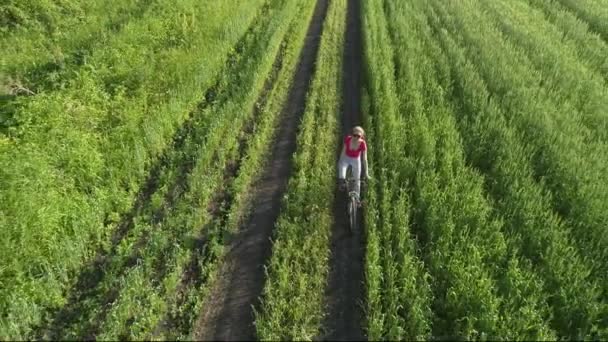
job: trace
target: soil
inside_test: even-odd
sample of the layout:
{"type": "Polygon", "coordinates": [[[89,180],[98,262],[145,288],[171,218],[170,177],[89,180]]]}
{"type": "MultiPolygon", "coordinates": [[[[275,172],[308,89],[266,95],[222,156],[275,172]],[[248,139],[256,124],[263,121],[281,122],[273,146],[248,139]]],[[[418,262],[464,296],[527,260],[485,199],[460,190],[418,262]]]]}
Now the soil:
{"type": "MultiPolygon", "coordinates": [[[[359,224],[358,230],[351,234],[348,227],[348,218],[346,210],[346,195],[336,187],[336,200],[334,206],[334,215],[335,221],[332,233],[331,242],[330,272],[326,293],[326,301],[329,310],[322,329],[324,334],[319,339],[335,341],[342,340],[362,340],[366,339],[362,328],[364,323],[363,308],[365,242],[364,241],[363,226],[359,224]]],[[[361,103],[362,48],[360,0],[349,0],[348,2],[343,61],[343,83],[342,136],[349,134],[353,126],[362,124],[360,107],[361,103]]],[[[339,146],[336,154],[338,159],[341,145],[339,146]]],[[[359,216],[359,223],[363,222],[363,216],[359,216]]]]}
{"type": "Polygon", "coordinates": [[[271,235],[280,211],[281,199],[286,189],[292,166],[291,159],[296,147],[296,139],[299,122],[305,108],[306,96],[314,70],[322,30],[329,0],[318,0],[308,31],[288,98],[281,113],[281,124],[278,129],[269,159],[262,173],[263,175],[253,188],[252,200],[255,205],[247,222],[233,238],[214,286],[195,326],[192,338],[196,340],[256,340],[254,321],[254,307],[259,306],[259,299],[265,283],[265,275],[264,268],[271,254],[271,235]]]}

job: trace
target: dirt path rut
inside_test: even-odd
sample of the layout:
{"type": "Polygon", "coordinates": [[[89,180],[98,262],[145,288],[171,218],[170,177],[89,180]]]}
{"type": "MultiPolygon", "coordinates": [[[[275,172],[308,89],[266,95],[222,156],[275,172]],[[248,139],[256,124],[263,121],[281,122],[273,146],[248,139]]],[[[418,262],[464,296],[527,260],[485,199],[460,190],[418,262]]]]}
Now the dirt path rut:
{"type": "Polygon", "coordinates": [[[192,338],[199,340],[256,340],[254,323],[253,307],[258,305],[258,299],[262,292],[265,279],[264,267],[271,254],[271,244],[270,237],[280,210],[280,203],[291,172],[291,159],[296,147],[297,128],[304,110],[307,91],[312,77],[323,25],[329,0],[318,0],[309,27],[289,95],[281,114],[281,120],[270,156],[262,177],[254,187],[252,199],[254,206],[249,219],[232,240],[215,284],[196,324],[192,338]]]}

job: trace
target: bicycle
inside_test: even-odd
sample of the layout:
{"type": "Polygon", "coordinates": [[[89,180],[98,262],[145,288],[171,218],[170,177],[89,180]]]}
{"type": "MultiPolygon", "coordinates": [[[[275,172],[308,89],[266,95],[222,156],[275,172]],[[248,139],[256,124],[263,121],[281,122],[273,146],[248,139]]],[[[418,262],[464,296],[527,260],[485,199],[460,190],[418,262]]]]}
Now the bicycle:
{"type": "Polygon", "coordinates": [[[351,234],[357,231],[357,215],[359,203],[357,193],[354,189],[355,179],[350,177],[347,181],[347,191],[348,195],[347,208],[347,213],[349,217],[349,229],[351,234]]]}
{"type": "MultiPolygon", "coordinates": [[[[358,210],[360,206],[359,196],[355,190],[356,180],[353,178],[349,168],[345,182],[346,184],[346,194],[348,195],[348,199],[346,204],[347,208],[347,214],[349,218],[349,225],[348,223],[349,232],[352,234],[358,231],[358,210]]],[[[364,184],[363,180],[359,180],[360,184],[360,189],[364,184]]]]}

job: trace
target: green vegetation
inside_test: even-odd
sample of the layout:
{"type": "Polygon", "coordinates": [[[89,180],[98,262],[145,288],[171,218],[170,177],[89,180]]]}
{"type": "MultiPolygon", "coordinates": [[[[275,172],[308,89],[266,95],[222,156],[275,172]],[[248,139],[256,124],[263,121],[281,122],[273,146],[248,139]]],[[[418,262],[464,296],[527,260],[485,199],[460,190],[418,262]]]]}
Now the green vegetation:
{"type": "MultiPolygon", "coordinates": [[[[230,243],[254,205],[251,194],[269,159],[317,0],[252,0],[248,1],[144,0],[5,0],[0,9],[0,339],[34,339],[175,340],[191,339],[230,243]]],[[[363,298],[353,298],[364,310],[363,329],[370,340],[503,340],[599,340],[608,339],[608,8],[605,0],[361,0],[364,76],[362,110],[374,176],[365,195],[363,240],[365,247],[363,298]]],[[[326,302],[334,209],[336,149],[340,142],[339,129],[343,76],[348,0],[336,0],[329,3],[303,116],[299,126],[291,175],[272,237],[272,249],[259,309],[254,313],[257,336],[263,340],[310,340],[320,338],[329,308],[326,302]]]]}
{"type": "MultiPolygon", "coordinates": [[[[99,293],[80,302],[76,311],[81,313],[79,318],[63,329],[64,338],[82,338],[93,331],[100,339],[146,339],[152,336],[159,339],[187,338],[202,303],[199,291],[208,285],[207,280],[213,276],[223,252],[223,238],[227,232],[234,232],[243,210],[244,201],[231,203],[235,194],[246,192],[253,178],[256,163],[260,163],[267,144],[272,136],[272,120],[278,112],[257,112],[253,109],[256,100],[266,84],[274,85],[275,77],[267,78],[267,74],[276,75],[280,70],[270,71],[294,16],[288,14],[298,12],[299,2],[270,1],[258,16],[258,21],[239,46],[240,53],[251,58],[235,57],[232,70],[224,74],[220,84],[226,84],[226,88],[220,89],[213,105],[195,114],[207,118],[209,122],[194,123],[192,139],[186,141],[177,161],[169,164],[184,165],[190,161],[194,166],[181,188],[169,188],[167,193],[153,194],[152,204],[158,198],[165,198],[159,207],[166,208],[160,218],[144,214],[135,218],[135,222],[142,222],[147,235],[141,236],[135,244],[126,240],[117,249],[125,252],[114,257],[104,278],[97,288],[99,293]],[[253,134],[259,135],[256,146],[248,143],[253,134]],[[136,265],[128,265],[128,261],[135,253],[138,261],[136,265]],[[249,146],[247,161],[240,153],[249,146]],[[247,132],[247,126],[259,125],[255,131],[247,132]],[[133,312],[132,307],[142,306],[147,309],[133,312]],[[104,309],[105,302],[112,303],[111,309],[104,309]],[[235,130],[242,134],[228,134],[235,130]]],[[[177,168],[177,177],[186,170],[177,168]]]]}
{"type": "MultiPolygon", "coordinates": [[[[497,100],[483,101],[488,95],[485,84],[489,79],[482,80],[472,65],[453,54],[456,47],[448,44],[445,48],[454,62],[454,78],[463,82],[455,86],[456,94],[455,98],[462,101],[462,111],[472,117],[469,125],[473,130],[463,131],[463,137],[472,138],[466,143],[470,152],[470,160],[478,167],[487,172],[489,193],[495,198],[497,209],[505,218],[507,236],[515,241],[511,243],[520,253],[533,263],[538,272],[545,280],[545,291],[552,294],[549,304],[554,311],[553,328],[563,335],[570,336],[585,336],[593,332],[593,326],[597,323],[599,308],[596,304],[600,301],[593,282],[588,280],[588,265],[579,257],[565,234],[564,227],[559,218],[552,210],[550,195],[535,181],[531,161],[525,156],[532,156],[529,144],[521,144],[521,131],[514,130],[514,120],[510,126],[506,114],[510,110],[500,107],[509,103],[505,98],[497,100]],[[484,158],[483,154],[490,155],[492,159],[484,158]]],[[[493,56],[493,62],[497,65],[498,58],[493,56]]],[[[486,30],[484,36],[489,37],[486,30]]],[[[446,44],[450,43],[446,36],[446,44]]],[[[504,71],[505,65],[501,65],[504,71]]]]}
{"type": "MultiPolygon", "coordinates": [[[[46,310],[57,311],[66,304],[68,287],[76,287],[76,272],[102,246],[101,254],[113,255],[106,265],[104,280],[99,287],[108,291],[121,281],[113,271],[124,272],[124,264],[141,257],[140,253],[157,253],[164,248],[148,250],[140,245],[146,243],[170,243],[175,238],[183,239],[185,232],[180,230],[168,234],[149,235],[152,226],[163,225],[163,217],[187,187],[209,195],[191,198],[201,204],[197,211],[205,211],[205,199],[210,197],[218,183],[208,171],[222,176],[222,161],[229,160],[236,148],[223,140],[219,124],[244,122],[262,86],[276,54],[268,54],[262,44],[269,44],[276,52],[289,22],[290,15],[254,28],[239,48],[251,47],[246,53],[257,52],[261,56],[238,64],[242,51],[233,51],[227,63],[225,58],[257,14],[261,19],[260,2],[244,6],[215,6],[183,2],[184,8],[166,3],[172,10],[162,11],[164,18],[148,18],[146,23],[136,22],[128,35],[116,37],[115,44],[94,52],[91,64],[100,68],[83,71],[65,89],[51,90],[25,99],[19,114],[33,117],[19,135],[7,135],[2,152],[2,196],[3,260],[11,261],[2,268],[2,336],[27,336],[35,323],[45,325],[41,320],[46,310]],[[202,25],[191,25],[182,46],[176,45],[164,33],[176,34],[170,25],[186,8],[196,15],[216,14],[202,25]],[[200,159],[204,161],[186,167],[206,176],[198,176],[199,188],[186,183],[183,166],[200,159]],[[179,125],[190,125],[177,134],[199,137],[197,142],[178,136],[172,146],[169,141],[179,125]],[[188,113],[200,100],[200,92],[206,89],[207,93],[202,113],[188,113]],[[216,77],[224,66],[235,69],[222,81],[216,77]],[[231,96],[250,93],[241,103],[231,104],[231,96]],[[202,57],[194,53],[207,44],[213,45],[215,49],[203,49],[207,55],[202,57]],[[228,101],[220,109],[218,96],[223,90],[228,101]],[[215,153],[220,142],[226,145],[226,156],[215,153]],[[226,91],[227,84],[239,83],[242,88],[226,91]],[[154,184],[142,184],[151,171],[154,184]],[[122,63],[125,78],[116,79],[122,63]],[[122,231],[128,234],[122,241],[115,241],[122,231]],[[251,76],[240,75],[240,70],[251,70],[251,76]],[[158,47],[146,45],[149,41],[159,41],[158,47]],[[124,48],[134,54],[126,59],[124,48]],[[251,67],[261,62],[260,69],[251,67]],[[221,113],[233,113],[234,118],[221,113]]],[[[207,215],[197,216],[185,202],[184,209],[194,222],[179,229],[197,229],[207,215]]],[[[187,258],[189,251],[177,249],[175,264],[166,268],[176,267],[187,258]]],[[[268,4],[262,11],[285,10],[282,6],[268,4]]],[[[86,307],[86,302],[79,302],[79,307],[86,307]]],[[[92,298],[108,298],[101,295],[92,298]]]]}
{"type": "Polygon", "coordinates": [[[566,0],[558,0],[564,7],[571,11],[577,16],[588,23],[591,30],[601,36],[604,41],[608,41],[608,8],[606,5],[605,1],[599,0],[588,0],[584,1],[566,0]]]}
{"type": "Polygon", "coordinates": [[[323,289],[329,273],[328,265],[330,248],[330,235],[333,222],[332,213],[335,185],[335,153],[339,139],[338,118],[341,90],[337,85],[341,84],[342,54],[347,0],[330,1],[316,63],[316,69],[307,100],[305,111],[298,136],[298,145],[293,162],[293,174],[283,200],[282,211],[277,223],[273,240],[273,253],[268,267],[266,284],[263,293],[263,300],[260,311],[256,313],[256,326],[258,337],[262,340],[311,340],[319,334],[325,310],[323,289]]]}
{"type": "MultiPolygon", "coordinates": [[[[377,187],[378,196],[387,203],[374,206],[380,210],[379,232],[386,237],[385,248],[381,249],[386,255],[381,262],[403,254],[407,262],[395,263],[394,270],[409,265],[397,284],[391,277],[390,266],[386,266],[380,281],[373,282],[368,292],[381,293],[381,299],[368,298],[369,311],[377,311],[376,316],[384,316],[384,329],[370,316],[368,329],[376,334],[375,338],[441,338],[461,336],[465,338],[493,338],[505,336],[533,339],[552,338],[543,318],[546,314],[541,302],[529,297],[515,280],[532,276],[510,260],[504,236],[500,232],[501,222],[491,216],[491,206],[484,197],[481,176],[466,166],[461,142],[454,120],[454,110],[446,100],[440,84],[445,69],[436,68],[430,56],[437,51],[428,38],[429,31],[420,6],[390,4],[385,23],[383,38],[376,43],[394,47],[394,60],[389,49],[383,63],[376,63],[377,71],[371,68],[369,73],[379,78],[371,92],[374,133],[384,132],[379,155],[386,168],[379,180],[385,184],[377,187]],[[428,276],[414,254],[417,250],[406,229],[409,216],[421,246],[421,253],[428,270],[428,276]],[[526,318],[514,316],[520,302],[528,302],[526,318]],[[398,71],[394,79],[380,69],[383,65],[398,71]],[[511,268],[510,274],[503,274],[500,265],[511,268]],[[409,303],[401,310],[395,303],[409,303]],[[397,289],[408,289],[407,295],[399,293],[397,289]],[[395,89],[401,89],[401,96],[395,96],[395,89]],[[404,203],[396,207],[389,203],[404,203]],[[410,20],[403,20],[405,12],[410,20]],[[383,100],[388,97],[399,101],[383,100]],[[408,190],[412,199],[407,200],[408,190]]],[[[376,60],[382,57],[371,54],[380,50],[368,45],[367,52],[376,60]]],[[[382,8],[366,11],[382,15],[382,8]]],[[[370,215],[371,227],[375,216],[370,215]]]]}
{"type": "Polygon", "coordinates": [[[608,79],[608,43],[590,31],[589,24],[579,19],[571,12],[561,6],[555,0],[526,0],[533,6],[540,9],[545,15],[546,21],[539,19],[539,24],[546,25],[548,21],[553,24],[563,34],[564,42],[575,45],[579,58],[585,61],[602,75],[604,79],[608,79]]]}
{"type": "Polygon", "coordinates": [[[130,30],[152,18],[159,18],[161,6],[156,2],[136,0],[122,1],[112,0],[67,2],[69,1],[9,1],[1,6],[1,20],[7,23],[1,26],[6,30],[0,40],[0,46],[3,50],[1,69],[3,86],[20,85],[27,89],[37,93],[52,87],[58,88],[66,86],[69,80],[76,76],[76,69],[87,66],[94,52],[115,40],[119,36],[128,36],[130,30]]]}
{"type": "MultiPolygon", "coordinates": [[[[545,147],[540,144],[549,145],[549,142],[538,143],[540,152],[550,157],[536,166],[537,174],[546,174],[547,184],[555,196],[555,207],[573,229],[573,238],[578,242],[581,253],[589,255],[590,259],[606,265],[608,249],[608,241],[605,234],[605,229],[608,217],[602,208],[608,199],[608,178],[606,174],[606,136],[608,120],[605,113],[608,108],[608,91],[601,77],[585,68],[575,56],[576,46],[550,44],[560,36],[553,32],[541,31],[534,35],[525,34],[533,39],[526,39],[525,35],[503,21],[498,25],[505,30],[506,37],[523,46],[527,55],[535,68],[549,90],[543,107],[526,105],[527,111],[542,110],[569,113],[564,118],[559,114],[555,115],[557,127],[564,127],[560,130],[567,133],[568,137],[553,138],[556,132],[545,133],[552,138],[550,147],[545,147]],[[585,234],[581,234],[582,229],[588,230],[585,234]],[[599,158],[600,162],[589,158],[599,158]],[[580,156],[588,156],[581,160],[580,156]]],[[[527,6],[515,10],[502,7],[497,10],[496,17],[504,17],[504,13],[512,13],[508,18],[518,19],[516,14],[532,12],[527,6]]],[[[545,129],[534,132],[533,141],[542,141],[545,129]]],[[[544,89],[540,89],[539,98],[544,95],[544,89]]],[[[531,18],[522,20],[534,20],[541,23],[538,19],[531,18]]],[[[537,27],[544,28],[540,23],[537,27]]]]}
{"type": "Polygon", "coordinates": [[[364,109],[368,112],[366,125],[371,146],[370,162],[378,168],[377,178],[368,191],[368,203],[366,213],[367,249],[365,269],[366,285],[367,319],[366,328],[369,340],[392,339],[426,339],[430,334],[431,303],[432,297],[428,273],[423,268],[422,262],[416,255],[418,247],[409,229],[411,204],[407,194],[399,189],[401,185],[392,183],[399,180],[400,161],[393,158],[403,156],[398,150],[402,138],[401,133],[394,135],[391,140],[379,139],[380,136],[390,137],[392,133],[398,132],[396,125],[403,127],[403,121],[397,118],[398,100],[396,93],[396,85],[392,76],[394,47],[389,42],[387,21],[380,3],[371,1],[363,1],[363,19],[366,65],[369,79],[368,84],[370,97],[366,96],[364,109]],[[393,189],[388,183],[396,185],[393,189]]]}
{"type": "Polygon", "coordinates": [[[561,34],[543,20],[543,15],[520,2],[398,2],[386,0],[383,4],[365,1],[366,52],[371,106],[368,119],[378,151],[374,161],[384,168],[370,197],[379,199],[368,212],[369,243],[366,269],[368,290],[368,330],[370,338],[478,338],[553,339],[559,336],[576,339],[606,337],[605,252],[605,190],[605,134],[606,86],[602,79],[603,65],[593,53],[577,50],[579,43],[571,41],[557,46],[561,34]],[[393,275],[402,267],[407,267],[406,277],[396,277],[402,284],[396,287],[393,275]],[[407,260],[390,265],[396,257],[407,260]]]}

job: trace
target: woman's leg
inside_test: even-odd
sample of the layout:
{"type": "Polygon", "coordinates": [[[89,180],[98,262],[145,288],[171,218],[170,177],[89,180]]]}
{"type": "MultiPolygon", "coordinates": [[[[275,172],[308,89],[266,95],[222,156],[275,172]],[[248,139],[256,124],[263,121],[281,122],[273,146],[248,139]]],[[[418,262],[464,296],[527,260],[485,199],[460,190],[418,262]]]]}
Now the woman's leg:
{"type": "Polygon", "coordinates": [[[346,174],[348,166],[348,163],[346,162],[344,157],[339,158],[338,167],[338,187],[340,191],[344,191],[346,188],[346,181],[345,183],[346,174]]]}
{"type": "Polygon", "coordinates": [[[338,166],[338,179],[340,180],[344,180],[346,177],[347,167],[348,169],[349,164],[347,160],[344,160],[347,158],[342,157],[339,159],[338,166]]]}

